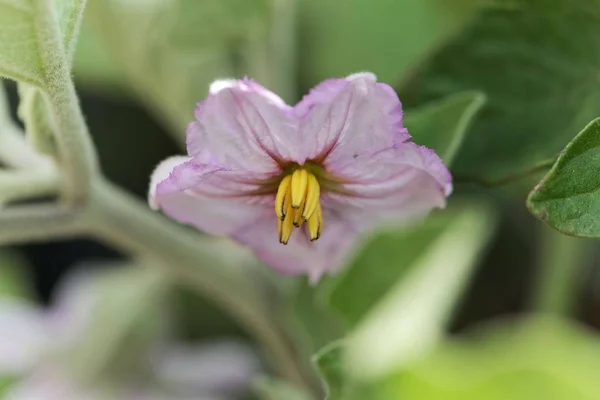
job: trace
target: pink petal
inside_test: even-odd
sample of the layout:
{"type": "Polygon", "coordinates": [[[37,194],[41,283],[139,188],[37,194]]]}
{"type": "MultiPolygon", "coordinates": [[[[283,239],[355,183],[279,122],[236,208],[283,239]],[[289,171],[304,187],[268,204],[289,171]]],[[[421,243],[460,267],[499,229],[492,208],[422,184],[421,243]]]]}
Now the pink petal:
{"type": "Polygon", "coordinates": [[[220,167],[196,164],[195,159],[187,159],[183,157],[175,157],[166,160],[158,166],[152,177],[149,199],[149,203],[156,209],[160,209],[166,214],[177,221],[188,224],[211,234],[230,236],[253,222],[262,215],[269,215],[271,219],[275,220],[273,208],[274,195],[245,195],[259,188],[253,181],[265,179],[265,175],[236,170],[225,170],[220,167]]]}
{"type": "Polygon", "coordinates": [[[195,113],[197,121],[190,123],[187,132],[187,148],[189,156],[194,158],[195,163],[217,165],[257,172],[268,172],[277,171],[279,167],[276,161],[297,159],[299,148],[297,143],[298,137],[296,123],[290,108],[276,95],[254,82],[247,80],[227,80],[217,81],[211,86],[210,95],[197,106],[195,113]]]}
{"type": "Polygon", "coordinates": [[[96,285],[99,271],[91,269],[82,269],[72,272],[61,280],[55,290],[52,304],[52,308],[48,312],[47,317],[49,328],[54,337],[56,347],[63,346],[70,346],[85,333],[89,326],[93,317],[93,313],[99,301],[96,285]]]}
{"type": "Polygon", "coordinates": [[[340,210],[356,226],[364,230],[384,221],[394,223],[411,221],[425,216],[434,208],[444,208],[447,196],[452,192],[451,175],[437,155],[431,150],[408,141],[367,156],[359,157],[344,164],[330,165],[330,172],[346,181],[342,189],[349,194],[338,194],[328,193],[323,196],[324,206],[340,210]]]}
{"type": "Polygon", "coordinates": [[[54,368],[44,368],[29,376],[12,387],[9,388],[5,398],[12,400],[107,400],[114,397],[104,395],[96,391],[86,390],[77,386],[75,382],[66,378],[65,376],[54,368]]]}
{"type": "Polygon", "coordinates": [[[21,374],[32,368],[41,360],[48,346],[47,333],[43,311],[31,305],[13,300],[3,299],[0,303],[0,376],[21,374]]]}
{"type": "Polygon", "coordinates": [[[307,274],[311,282],[316,283],[324,273],[335,273],[346,261],[352,247],[358,236],[358,232],[345,217],[330,210],[324,209],[324,229],[320,238],[314,242],[310,241],[304,227],[295,229],[287,245],[280,244],[277,237],[277,221],[274,217],[261,219],[247,229],[240,230],[233,238],[247,245],[253,249],[258,258],[281,273],[290,275],[307,274]]]}
{"type": "Polygon", "coordinates": [[[230,393],[242,391],[248,389],[252,380],[259,373],[260,364],[256,354],[248,347],[240,343],[231,341],[204,343],[199,345],[183,344],[169,346],[157,353],[154,359],[154,363],[157,376],[162,386],[181,396],[190,396],[201,393],[206,394],[230,393]]]}
{"type": "Polygon", "coordinates": [[[345,79],[333,79],[325,81],[312,90],[295,108],[295,114],[301,118],[300,127],[300,134],[304,142],[304,152],[307,159],[325,158],[325,163],[337,163],[392,146],[396,143],[403,142],[410,138],[403,124],[403,117],[401,104],[394,90],[386,84],[378,83],[374,75],[367,73],[353,74],[345,79]]]}

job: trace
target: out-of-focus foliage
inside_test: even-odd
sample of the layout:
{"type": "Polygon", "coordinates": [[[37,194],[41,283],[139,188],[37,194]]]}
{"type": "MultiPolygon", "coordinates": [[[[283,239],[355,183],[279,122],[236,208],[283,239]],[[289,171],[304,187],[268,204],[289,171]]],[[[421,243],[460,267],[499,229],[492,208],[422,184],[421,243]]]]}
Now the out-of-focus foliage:
{"type": "Polygon", "coordinates": [[[30,276],[28,275],[29,267],[19,254],[6,250],[0,252],[0,298],[16,298],[29,299],[33,298],[33,290],[29,282],[30,276]]]}
{"type": "Polygon", "coordinates": [[[460,35],[431,58],[401,92],[403,99],[411,105],[459,91],[475,89],[485,91],[489,101],[482,114],[476,121],[458,157],[454,170],[458,173],[495,180],[517,172],[557,156],[560,150],[578,130],[598,115],[599,92],[595,84],[599,62],[597,55],[600,44],[597,39],[600,13],[600,4],[594,0],[512,0],[491,1],[482,12],[460,35]]]}
{"type": "Polygon", "coordinates": [[[75,61],[84,80],[89,67],[92,80],[104,79],[104,71],[84,58],[90,54],[103,65],[112,66],[105,71],[110,82],[117,82],[133,93],[165,122],[179,142],[183,142],[186,125],[192,117],[193,105],[206,95],[208,86],[213,79],[247,74],[268,83],[268,33],[272,6],[269,0],[228,1],[214,0],[207,1],[185,0],[152,0],[142,4],[125,0],[102,0],[90,2],[87,12],[82,46],[91,46],[79,56],[83,60],[75,61]]]}
{"type": "Polygon", "coordinates": [[[486,97],[482,92],[465,92],[452,95],[439,101],[414,109],[410,109],[406,112],[405,124],[415,141],[421,145],[434,149],[447,166],[451,166],[454,159],[462,144],[468,129],[485,103],[486,97]]]}
{"type": "MultiPolygon", "coordinates": [[[[64,116],[80,114],[74,93],[68,114],[61,103],[70,93],[58,90],[70,82],[69,63],[74,56],[74,76],[92,90],[122,94],[143,104],[166,126],[181,145],[196,102],[206,96],[209,83],[216,78],[250,76],[294,103],[300,91],[326,78],[369,69],[399,90],[405,107],[405,124],[417,143],[434,149],[455,172],[457,196],[464,195],[460,177],[489,181],[511,180],[551,163],[574,134],[592,120],[566,147],[553,168],[529,195],[528,207],[534,215],[560,231],[574,236],[600,237],[600,152],[599,92],[598,85],[600,3],[594,0],[119,0],[89,0],[78,52],[74,53],[84,0],[0,0],[0,76],[19,81],[19,117],[26,127],[28,145],[0,99],[0,199],[3,203],[57,194],[59,177],[46,153],[62,167],[65,148],[59,149],[56,140],[64,135],[64,116]],[[66,82],[47,78],[59,69],[65,72],[66,82]]],[[[264,378],[256,382],[256,393],[264,400],[322,400],[317,373],[322,377],[329,400],[465,400],[598,399],[599,337],[569,321],[529,317],[516,324],[503,319],[478,333],[450,339],[447,334],[449,321],[495,229],[497,213],[486,201],[450,200],[449,208],[408,229],[390,226],[366,238],[344,270],[312,287],[302,278],[281,286],[251,268],[254,258],[228,242],[221,246],[203,237],[187,237],[188,231],[169,230],[158,240],[122,245],[127,253],[145,260],[151,246],[156,265],[169,267],[161,272],[132,266],[109,272],[65,302],[64,317],[76,313],[82,320],[70,324],[69,345],[45,349],[31,376],[54,359],[53,368],[69,371],[55,383],[77,387],[83,382],[145,391],[139,383],[167,384],[153,367],[154,348],[162,346],[179,321],[164,317],[171,310],[172,275],[226,307],[266,350],[274,371],[292,379],[264,378]],[[99,301],[92,310],[84,310],[92,293],[99,301]],[[279,315],[284,297],[289,318],[279,315]],[[173,248],[185,254],[180,257],[166,257],[173,248]],[[215,273],[204,264],[218,265],[215,273]]],[[[141,213],[129,220],[102,208],[114,200],[107,195],[92,202],[103,222],[103,229],[119,231],[111,243],[120,248],[125,228],[147,239],[162,222],[141,213]]],[[[0,299],[33,299],[20,258],[0,252],[0,299]]],[[[553,275],[540,268],[540,282],[558,275],[550,297],[563,301],[560,288],[581,261],[579,246],[552,258],[562,246],[542,244],[543,264],[558,264],[566,273],[553,275]]],[[[188,379],[192,389],[216,368],[185,358],[170,376],[177,382],[188,379]]],[[[183,324],[210,336],[221,329],[196,297],[182,317],[205,321],[183,324]]],[[[24,224],[0,207],[0,237],[27,226],[35,234],[46,225],[46,217],[24,224]]],[[[251,360],[236,379],[246,384],[257,365],[253,356],[222,362],[228,372],[251,360]]],[[[25,377],[0,376],[0,392],[29,381],[25,377]]],[[[68,224],[83,208],[59,209],[58,224],[68,224]]],[[[127,198],[118,207],[143,207],[127,198]]],[[[45,335],[56,339],[53,327],[45,335]]],[[[514,207],[514,198],[502,200],[514,207]]]]}
{"type": "Polygon", "coordinates": [[[303,86],[309,87],[319,81],[332,76],[343,76],[362,70],[375,72],[381,80],[392,83],[400,81],[410,68],[416,68],[423,58],[451,37],[474,16],[477,6],[483,2],[479,0],[461,0],[449,2],[442,0],[368,0],[299,0],[299,40],[300,44],[299,67],[300,80],[303,86]]]}
{"type": "Polygon", "coordinates": [[[499,321],[474,335],[447,341],[428,357],[409,369],[386,378],[380,388],[380,396],[375,399],[388,399],[405,398],[419,400],[476,400],[481,399],[498,400],[505,399],[592,400],[597,399],[600,392],[600,385],[595,373],[600,366],[600,341],[597,335],[579,326],[566,321],[547,319],[535,319],[528,321],[499,321]]]}

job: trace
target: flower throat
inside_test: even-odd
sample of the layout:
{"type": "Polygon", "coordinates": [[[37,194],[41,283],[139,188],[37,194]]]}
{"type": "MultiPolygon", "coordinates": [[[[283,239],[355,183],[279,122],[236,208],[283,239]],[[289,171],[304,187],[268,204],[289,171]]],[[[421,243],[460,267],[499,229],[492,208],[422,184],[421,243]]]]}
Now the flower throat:
{"type": "Polygon", "coordinates": [[[306,222],[311,242],[314,241],[320,237],[323,227],[323,219],[322,210],[319,199],[320,197],[320,185],[315,175],[304,168],[299,168],[284,177],[281,181],[278,188],[275,201],[275,210],[278,220],[278,232],[280,244],[287,244],[292,233],[294,227],[299,228],[306,222]]]}

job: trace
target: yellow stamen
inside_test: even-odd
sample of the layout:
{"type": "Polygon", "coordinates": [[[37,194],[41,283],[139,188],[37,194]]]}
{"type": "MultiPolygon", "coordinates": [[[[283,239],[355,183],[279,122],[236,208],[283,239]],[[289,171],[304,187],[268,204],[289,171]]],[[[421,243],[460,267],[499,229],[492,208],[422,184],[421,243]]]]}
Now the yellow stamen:
{"type": "Polygon", "coordinates": [[[275,202],[275,210],[276,214],[281,221],[283,221],[285,217],[288,204],[291,202],[290,184],[292,179],[293,178],[289,175],[284,177],[279,186],[276,197],[275,202]]]}
{"type": "Polygon", "coordinates": [[[289,204],[285,214],[284,220],[278,219],[278,231],[280,244],[281,243],[285,245],[287,244],[292,233],[293,228],[294,216],[294,210],[291,206],[291,204],[289,204]]]}
{"type": "Polygon", "coordinates": [[[275,200],[275,211],[278,218],[278,233],[280,243],[287,244],[292,234],[294,226],[298,228],[302,226],[304,222],[307,222],[309,236],[311,241],[317,240],[321,235],[323,228],[323,222],[322,209],[320,203],[320,185],[316,177],[305,169],[299,168],[291,174],[284,177],[281,181],[279,185],[275,200]]]}
{"type": "Polygon", "coordinates": [[[308,185],[307,189],[305,202],[304,206],[302,210],[302,218],[305,222],[311,217],[317,208],[319,204],[320,190],[320,186],[316,178],[313,174],[309,174],[308,181],[308,185]]]}
{"type": "Polygon", "coordinates": [[[311,241],[314,241],[318,239],[322,233],[323,227],[323,221],[322,210],[320,204],[321,203],[317,203],[316,209],[312,216],[307,221],[311,241]]]}
{"type": "Polygon", "coordinates": [[[304,221],[302,217],[302,211],[305,206],[305,199],[303,199],[301,203],[299,208],[294,210],[294,226],[297,228],[301,226],[304,221]]]}
{"type": "Polygon", "coordinates": [[[296,209],[300,207],[302,200],[305,198],[306,194],[309,172],[305,169],[301,168],[293,172],[291,180],[291,187],[292,207],[296,209]]]}

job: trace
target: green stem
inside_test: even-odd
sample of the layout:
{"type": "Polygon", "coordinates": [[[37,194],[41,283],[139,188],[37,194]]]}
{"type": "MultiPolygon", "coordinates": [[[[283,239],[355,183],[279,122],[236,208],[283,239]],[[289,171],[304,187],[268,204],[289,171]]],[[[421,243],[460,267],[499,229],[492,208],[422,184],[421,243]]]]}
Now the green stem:
{"type": "Polygon", "coordinates": [[[36,0],[36,26],[37,44],[44,70],[45,78],[45,85],[44,90],[49,102],[52,115],[57,128],[55,139],[58,147],[60,158],[60,168],[64,175],[64,199],[71,204],[82,204],[87,200],[91,187],[92,176],[96,174],[98,169],[96,156],[90,136],[79,106],[79,101],[71,78],[69,64],[53,1],[45,0],[36,0]]]}
{"type": "Polygon", "coordinates": [[[552,159],[545,160],[531,166],[515,173],[496,179],[488,179],[478,175],[460,174],[454,174],[454,183],[468,183],[477,184],[487,188],[491,188],[503,186],[524,178],[533,175],[546,171],[552,167],[556,161],[556,157],[552,159]]]}
{"type": "Polygon", "coordinates": [[[30,205],[28,206],[20,206],[10,207],[4,210],[0,214],[0,245],[6,245],[23,243],[28,242],[41,242],[63,238],[70,238],[80,236],[83,232],[84,226],[84,222],[79,216],[79,214],[54,205],[30,205]]]}
{"type": "Polygon", "coordinates": [[[286,379],[303,387],[310,387],[311,383],[300,367],[297,351],[282,328],[285,324],[276,318],[281,315],[278,311],[277,302],[273,302],[273,293],[254,279],[249,272],[223,262],[221,257],[215,254],[209,243],[182,226],[175,224],[151,210],[144,204],[134,199],[110,183],[102,181],[94,186],[88,225],[94,234],[114,246],[169,270],[181,283],[192,286],[225,309],[253,334],[268,353],[273,363],[286,379]]]}
{"type": "Polygon", "coordinates": [[[48,169],[30,170],[0,171],[0,203],[29,199],[33,198],[58,194],[59,190],[60,180],[57,171],[53,168],[48,169]]]}
{"type": "Polygon", "coordinates": [[[582,282],[582,277],[585,273],[585,265],[589,263],[590,251],[590,242],[586,239],[570,237],[560,233],[541,223],[541,240],[539,248],[539,262],[537,279],[534,290],[532,307],[537,311],[561,314],[571,314],[574,310],[577,294],[582,282]]]}

